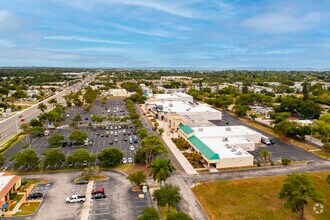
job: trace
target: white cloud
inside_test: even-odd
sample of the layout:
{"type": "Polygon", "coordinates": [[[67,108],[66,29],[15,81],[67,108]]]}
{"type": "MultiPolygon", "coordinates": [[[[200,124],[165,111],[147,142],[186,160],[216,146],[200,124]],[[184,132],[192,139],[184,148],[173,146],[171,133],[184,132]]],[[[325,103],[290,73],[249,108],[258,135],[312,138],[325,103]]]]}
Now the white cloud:
{"type": "Polygon", "coordinates": [[[321,13],[311,13],[304,16],[299,16],[289,12],[272,12],[274,13],[269,13],[255,16],[248,19],[243,23],[248,27],[255,29],[259,31],[263,31],[272,33],[293,32],[300,31],[311,28],[319,23],[322,17],[321,13]]]}
{"type": "Polygon", "coordinates": [[[10,15],[9,11],[4,10],[0,10],[0,24],[4,23],[8,18],[9,20],[10,15]]]}
{"type": "Polygon", "coordinates": [[[155,36],[162,37],[166,37],[171,35],[170,33],[164,30],[160,29],[148,31],[143,30],[126,26],[120,24],[112,23],[111,25],[114,27],[119,29],[122,30],[130,32],[144,35],[155,36]]]}
{"type": "Polygon", "coordinates": [[[0,47],[14,47],[17,45],[13,42],[5,39],[1,39],[0,37],[0,47]]]}
{"type": "Polygon", "coordinates": [[[82,37],[74,36],[45,36],[44,39],[54,40],[71,41],[87,42],[94,43],[114,44],[118,44],[125,45],[134,44],[131,42],[119,41],[107,40],[95,39],[82,37]]]}
{"type": "MultiPolygon", "coordinates": [[[[194,10],[188,9],[187,5],[182,4],[182,1],[164,0],[166,1],[154,0],[96,0],[92,1],[86,0],[69,0],[71,1],[63,0],[55,0],[57,1],[78,8],[85,10],[89,10],[97,6],[97,4],[123,5],[126,6],[136,6],[159,11],[177,16],[191,18],[195,18],[200,17],[200,14],[194,10]]],[[[191,0],[186,2],[191,3],[191,0]]]]}
{"type": "Polygon", "coordinates": [[[152,9],[156,10],[170,14],[178,16],[192,18],[199,17],[197,13],[197,12],[190,10],[187,8],[178,4],[181,1],[168,1],[168,0],[163,2],[156,0],[108,0],[110,1],[105,0],[104,2],[110,2],[118,4],[127,5],[138,6],[152,9]]]}

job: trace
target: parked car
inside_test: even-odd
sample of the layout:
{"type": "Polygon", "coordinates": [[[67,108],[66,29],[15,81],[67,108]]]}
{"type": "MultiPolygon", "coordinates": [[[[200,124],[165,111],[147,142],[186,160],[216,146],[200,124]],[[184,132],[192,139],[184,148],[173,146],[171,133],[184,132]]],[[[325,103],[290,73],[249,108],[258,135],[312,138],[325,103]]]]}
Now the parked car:
{"type": "Polygon", "coordinates": [[[109,143],[111,145],[113,145],[113,140],[110,140],[109,143]]]}
{"type": "Polygon", "coordinates": [[[127,163],[127,159],[125,158],[123,158],[122,161],[125,165],[127,163]]]}
{"type": "Polygon", "coordinates": [[[117,142],[119,140],[116,138],[114,138],[114,141],[117,142]]]}
{"type": "Polygon", "coordinates": [[[105,192],[104,188],[94,188],[93,190],[92,188],[91,194],[94,195],[92,194],[104,193],[105,192]]]}
{"type": "Polygon", "coordinates": [[[90,182],[87,180],[80,180],[75,183],[78,185],[82,185],[87,184],[90,182]]]}
{"type": "Polygon", "coordinates": [[[106,130],[109,130],[109,126],[106,126],[106,130]]]}
{"type": "Polygon", "coordinates": [[[156,128],[154,127],[151,129],[154,131],[156,131],[156,128]]]}
{"type": "Polygon", "coordinates": [[[133,145],[131,145],[130,148],[131,151],[134,151],[135,149],[133,145]]]}
{"type": "Polygon", "coordinates": [[[77,202],[81,203],[85,202],[86,198],[86,196],[83,196],[73,195],[66,198],[66,203],[77,203],[77,202]]]}
{"type": "Polygon", "coordinates": [[[103,193],[95,193],[97,194],[93,194],[91,198],[94,199],[102,199],[106,198],[106,195],[103,193]]]}
{"type": "Polygon", "coordinates": [[[72,146],[72,142],[68,142],[68,146],[72,146]]]}
{"type": "Polygon", "coordinates": [[[28,200],[39,199],[43,197],[43,194],[41,193],[33,193],[29,194],[29,196],[27,198],[28,200]]]}
{"type": "Polygon", "coordinates": [[[69,144],[67,142],[63,142],[61,146],[61,147],[65,147],[69,144]]]}
{"type": "Polygon", "coordinates": [[[114,133],[115,136],[118,136],[118,132],[116,130],[114,133]]]}
{"type": "Polygon", "coordinates": [[[126,136],[125,138],[124,136],[123,141],[127,141],[128,140],[126,136]]]}
{"type": "Polygon", "coordinates": [[[133,163],[133,162],[132,158],[128,158],[128,163],[133,163]]]}
{"type": "Polygon", "coordinates": [[[98,129],[95,127],[93,127],[93,131],[96,131],[98,129]]]}

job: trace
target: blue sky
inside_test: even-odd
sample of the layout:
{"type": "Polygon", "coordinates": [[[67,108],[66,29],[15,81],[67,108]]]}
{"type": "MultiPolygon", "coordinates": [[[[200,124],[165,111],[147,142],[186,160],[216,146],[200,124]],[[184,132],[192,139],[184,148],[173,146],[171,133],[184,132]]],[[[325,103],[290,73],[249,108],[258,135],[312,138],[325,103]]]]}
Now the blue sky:
{"type": "Polygon", "coordinates": [[[24,0],[1,0],[0,5],[0,66],[48,66],[71,67],[169,67],[217,69],[243,68],[294,69],[312,68],[317,69],[330,68],[330,1],[277,0],[272,1],[252,0],[233,1],[210,0],[24,0]]]}

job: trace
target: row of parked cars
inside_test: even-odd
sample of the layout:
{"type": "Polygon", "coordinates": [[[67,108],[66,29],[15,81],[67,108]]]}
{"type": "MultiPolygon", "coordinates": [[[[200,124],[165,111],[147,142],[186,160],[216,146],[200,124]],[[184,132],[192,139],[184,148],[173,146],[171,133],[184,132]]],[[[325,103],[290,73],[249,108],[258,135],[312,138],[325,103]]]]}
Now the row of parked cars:
{"type": "MultiPolygon", "coordinates": [[[[84,194],[83,196],[77,195],[72,195],[66,198],[66,202],[67,204],[74,203],[82,203],[86,201],[86,197],[84,194]]],[[[102,199],[106,198],[106,196],[104,188],[96,188],[91,191],[91,198],[94,199],[102,199]]],[[[88,184],[88,181],[87,182],[88,184]]]]}

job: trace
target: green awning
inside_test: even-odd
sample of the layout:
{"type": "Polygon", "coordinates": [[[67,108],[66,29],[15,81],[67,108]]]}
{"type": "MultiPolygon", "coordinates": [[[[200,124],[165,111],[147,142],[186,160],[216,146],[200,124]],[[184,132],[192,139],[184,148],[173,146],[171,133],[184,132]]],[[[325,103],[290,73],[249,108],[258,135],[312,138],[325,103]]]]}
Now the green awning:
{"type": "Polygon", "coordinates": [[[188,138],[189,142],[191,143],[210,160],[216,160],[220,159],[220,158],[218,153],[216,153],[212,150],[204,143],[198,138],[196,136],[192,136],[188,138]]]}
{"type": "Polygon", "coordinates": [[[190,128],[190,127],[181,123],[179,125],[180,130],[181,130],[186,134],[188,135],[194,132],[194,130],[190,128]]]}

